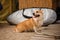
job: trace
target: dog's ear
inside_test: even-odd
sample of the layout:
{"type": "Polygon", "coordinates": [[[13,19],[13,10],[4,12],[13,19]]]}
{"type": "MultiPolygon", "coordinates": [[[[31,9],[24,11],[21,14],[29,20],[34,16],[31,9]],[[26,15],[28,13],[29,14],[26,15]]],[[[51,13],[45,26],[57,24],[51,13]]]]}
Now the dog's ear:
{"type": "Polygon", "coordinates": [[[43,10],[38,11],[41,13],[43,13],[43,10]]]}
{"type": "Polygon", "coordinates": [[[39,13],[43,15],[43,10],[40,10],[39,13]]]}

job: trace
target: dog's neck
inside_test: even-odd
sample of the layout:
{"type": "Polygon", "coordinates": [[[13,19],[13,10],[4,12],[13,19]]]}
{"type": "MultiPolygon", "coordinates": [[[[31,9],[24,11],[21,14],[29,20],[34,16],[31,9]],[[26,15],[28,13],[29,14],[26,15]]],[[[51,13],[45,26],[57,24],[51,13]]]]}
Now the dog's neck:
{"type": "Polygon", "coordinates": [[[43,25],[43,17],[39,18],[41,17],[35,17],[32,19],[36,22],[35,23],[43,25]]]}
{"type": "Polygon", "coordinates": [[[39,19],[34,17],[33,19],[37,24],[39,19]]]}
{"type": "Polygon", "coordinates": [[[36,22],[37,22],[37,19],[35,18],[32,19],[36,22]]]}

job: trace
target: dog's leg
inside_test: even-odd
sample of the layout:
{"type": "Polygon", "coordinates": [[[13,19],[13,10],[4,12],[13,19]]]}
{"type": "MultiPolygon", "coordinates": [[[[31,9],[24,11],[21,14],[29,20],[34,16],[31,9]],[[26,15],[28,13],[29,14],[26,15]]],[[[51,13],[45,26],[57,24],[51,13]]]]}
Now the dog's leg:
{"type": "Polygon", "coordinates": [[[35,33],[40,34],[41,31],[41,29],[39,33],[38,30],[39,32],[38,27],[37,29],[34,25],[33,30],[34,28],[35,33]]]}
{"type": "Polygon", "coordinates": [[[35,26],[33,28],[36,33],[37,31],[37,30],[35,26]]]}

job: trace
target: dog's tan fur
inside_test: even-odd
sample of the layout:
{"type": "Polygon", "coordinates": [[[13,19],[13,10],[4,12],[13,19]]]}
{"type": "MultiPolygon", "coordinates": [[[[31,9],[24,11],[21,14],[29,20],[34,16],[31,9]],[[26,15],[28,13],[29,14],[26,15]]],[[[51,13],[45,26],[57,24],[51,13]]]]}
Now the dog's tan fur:
{"type": "Polygon", "coordinates": [[[20,23],[18,24],[17,25],[15,28],[16,33],[17,32],[30,31],[31,31],[31,30],[36,32],[36,28],[41,26],[43,22],[43,15],[42,10],[37,10],[38,12],[35,11],[35,15],[41,15],[38,17],[33,16],[33,17],[20,23]]]}

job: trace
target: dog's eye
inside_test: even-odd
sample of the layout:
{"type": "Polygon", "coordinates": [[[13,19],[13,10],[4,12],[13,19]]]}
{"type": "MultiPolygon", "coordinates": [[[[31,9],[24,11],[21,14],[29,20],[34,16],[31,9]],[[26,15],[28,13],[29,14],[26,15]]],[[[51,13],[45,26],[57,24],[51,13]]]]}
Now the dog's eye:
{"type": "Polygon", "coordinates": [[[38,11],[35,12],[38,13],[38,11]]]}

